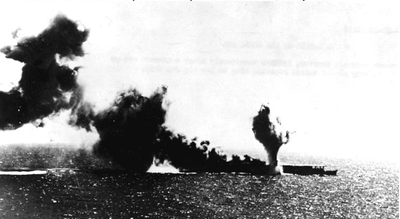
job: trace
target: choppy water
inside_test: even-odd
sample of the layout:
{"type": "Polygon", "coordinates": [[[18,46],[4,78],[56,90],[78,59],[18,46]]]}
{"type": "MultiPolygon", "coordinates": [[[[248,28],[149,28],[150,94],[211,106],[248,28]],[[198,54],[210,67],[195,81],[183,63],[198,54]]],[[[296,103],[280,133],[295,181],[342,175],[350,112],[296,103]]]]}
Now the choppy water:
{"type": "Polygon", "coordinates": [[[332,167],[339,169],[338,176],[334,177],[304,176],[287,175],[277,176],[261,176],[226,174],[204,174],[194,175],[172,174],[109,174],[73,173],[42,175],[0,175],[0,218],[7,218],[192,218],[399,218],[399,177],[397,167],[378,163],[362,163],[337,161],[332,167]]]}

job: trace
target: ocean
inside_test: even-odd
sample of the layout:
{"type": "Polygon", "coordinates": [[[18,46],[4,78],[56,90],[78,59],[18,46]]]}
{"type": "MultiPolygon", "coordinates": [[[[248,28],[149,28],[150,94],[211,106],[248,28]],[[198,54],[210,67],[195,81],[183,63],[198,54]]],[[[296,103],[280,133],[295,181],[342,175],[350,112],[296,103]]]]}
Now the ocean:
{"type": "Polygon", "coordinates": [[[328,165],[327,168],[339,170],[337,176],[310,176],[288,175],[269,176],[240,174],[184,174],[158,173],[136,174],[114,173],[90,173],[69,171],[35,175],[0,175],[0,218],[399,218],[399,170],[396,164],[391,163],[334,159],[307,158],[307,159],[291,159],[292,163],[306,163],[328,165]]]}

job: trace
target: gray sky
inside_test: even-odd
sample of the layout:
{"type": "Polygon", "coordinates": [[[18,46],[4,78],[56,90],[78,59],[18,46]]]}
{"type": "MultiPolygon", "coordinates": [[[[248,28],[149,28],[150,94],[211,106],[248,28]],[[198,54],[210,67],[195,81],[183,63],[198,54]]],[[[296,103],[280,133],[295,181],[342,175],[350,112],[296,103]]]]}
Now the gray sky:
{"type": "MultiPolygon", "coordinates": [[[[250,154],[261,158],[265,156],[262,145],[255,139],[251,129],[252,120],[262,104],[268,104],[274,116],[280,117],[282,129],[294,132],[291,141],[281,150],[333,156],[377,156],[381,158],[395,158],[399,141],[396,136],[399,122],[397,98],[399,91],[399,25],[395,1],[358,3],[331,2],[221,2],[215,3],[190,1],[143,3],[139,0],[115,3],[100,1],[67,1],[41,1],[37,2],[19,1],[0,4],[3,9],[0,19],[2,28],[0,34],[1,46],[13,43],[11,32],[20,27],[20,36],[39,33],[57,13],[63,13],[91,30],[89,38],[84,47],[87,55],[73,64],[85,66],[80,72],[79,80],[85,87],[87,100],[95,104],[98,110],[108,106],[118,91],[135,86],[146,96],[163,84],[169,87],[167,98],[171,103],[166,124],[177,132],[204,140],[211,140],[212,146],[220,146],[223,151],[250,154]]],[[[89,144],[97,138],[96,134],[70,128],[65,123],[65,114],[55,118],[46,119],[46,128],[38,129],[31,125],[26,125],[19,130],[0,132],[1,144],[23,142],[89,144]],[[18,137],[22,132],[26,138],[18,137]]],[[[19,82],[21,64],[0,56],[0,89],[6,91],[19,82]]]]}

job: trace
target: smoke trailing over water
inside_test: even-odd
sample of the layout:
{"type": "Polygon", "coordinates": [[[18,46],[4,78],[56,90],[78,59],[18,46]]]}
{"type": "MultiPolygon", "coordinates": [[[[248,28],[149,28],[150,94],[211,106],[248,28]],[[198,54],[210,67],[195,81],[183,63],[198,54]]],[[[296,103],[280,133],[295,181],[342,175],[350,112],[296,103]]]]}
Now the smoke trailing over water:
{"type": "Polygon", "coordinates": [[[25,63],[22,69],[22,75],[18,85],[7,92],[0,91],[0,129],[15,129],[26,123],[41,119],[63,109],[71,108],[79,102],[82,96],[81,89],[77,83],[77,69],[72,69],[66,66],[59,65],[56,60],[56,56],[72,60],[75,56],[84,56],[82,45],[86,40],[88,36],[88,30],[79,30],[78,24],[61,15],[54,18],[50,26],[36,37],[31,37],[23,39],[15,46],[8,46],[1,49],[1,52],[5,54],[7,58],[16,60],[25,63]]]}
{"type": "Polygon", "coordinates": [[[168,163],[182,171],[195,172],[240,172],[258,174],[267,174],[272,173],[273,168],[267,166],[265,162],[258,159],[254,159],[247,155],[244,155],[244,159],[234,154],[230,159],[224,154],[219,152],[214,148],[210,149],[210,141],[201,141],[199,145],[195,139],[189,140],[183,135],[176,134],[164,127],[161,131],[158,136],[156,147],[156,155],[155,153],[156,162],[161,163],[168,160],[168,163]]]}
{"type": "Polygon", "coordinates": [[[258,115],[253,118],[253,131],[256,139],[261,143],[262,143],[269,157],[269,161],[271,165],[277,165],[277,158],[278,152],[281,146],[289,141],[289,133],[287,130],[285,134],[281,133],[277,133],[275,126],[270,119],[270,111],[269,107],[262,105],[258,113],[258,115]]]}

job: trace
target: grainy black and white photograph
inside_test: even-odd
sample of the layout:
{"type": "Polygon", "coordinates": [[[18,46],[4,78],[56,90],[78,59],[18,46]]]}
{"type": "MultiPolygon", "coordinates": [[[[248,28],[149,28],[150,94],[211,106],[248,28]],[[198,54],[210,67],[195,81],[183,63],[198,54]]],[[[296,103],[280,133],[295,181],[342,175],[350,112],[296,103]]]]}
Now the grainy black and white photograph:
{"type": "Polygon", "coordinates": [[[1,1],[0,26],[0,219],[37,218],[43,219],[64,218],[277,218],[399,218],[399,119],[400,67],[398,3],[394,1],[227,1],[211,1],[191,0],[169,1],[122,0],[118,1],[36,1],[1,1]]]}

